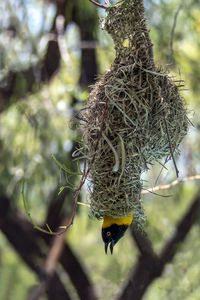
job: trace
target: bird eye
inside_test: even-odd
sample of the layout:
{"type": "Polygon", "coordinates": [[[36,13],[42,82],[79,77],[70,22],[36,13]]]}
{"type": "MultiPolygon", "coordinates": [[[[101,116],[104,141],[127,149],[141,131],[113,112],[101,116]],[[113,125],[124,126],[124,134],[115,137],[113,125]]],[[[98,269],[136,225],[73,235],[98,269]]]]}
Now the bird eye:
{"type": "Polygon", "coordinates": [[[111,232],[109,231],[106,233],[107,237],[110,237],[111,236],[111,232]]]}

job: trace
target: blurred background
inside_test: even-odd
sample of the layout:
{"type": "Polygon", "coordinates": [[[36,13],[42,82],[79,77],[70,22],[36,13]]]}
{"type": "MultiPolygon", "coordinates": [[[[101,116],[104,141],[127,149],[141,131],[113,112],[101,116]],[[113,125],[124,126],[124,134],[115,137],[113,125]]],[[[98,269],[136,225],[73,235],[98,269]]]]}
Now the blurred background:
{"type": "MultiPolygon", "coordinates": [[[[0,240],[0,300],[22,300],[40,299],[44,300],[83,299],[119,299],[126,281],[131,275],[141,254],[130,230],[115,248],[114,255],[105,255],[103,243],[101,239],[101,222],[88,217],[89,210],[87,206],[79,206],[74,223],[59,244],[54,237],[33,228],[24,206],[22,196],[22,180],[25,179],[24,193],[32,219],[39,226],[46,229],[46,222],[53,231],[71,216],[73,207],[73,190],[68,187],[79,183],[80,177],[76,174],[77,166],[72,155],[78,146],[81,136],[76,117],[78,111],[86,105],[91,85],[108,69],[115,56],[112,39],[101,27],[100,21],[105,15],[105,10],[97,7],[87,0],[0,0],[0,240]],[[52,153],[61,164],[74,171],[68,174],[61,169],[52,157],[52,153]],[[58,249],[58,256],[52,251],[58,249]]],[[[200,174],[200,120],[200,13],[199,0],[145,0],[146,13],[151,37],[154,44],[154,52],[157,65],[169,70],[172,75],[186,82],[181,92],[185,99],[189,117],[193,125],[180,147],[181,154],[176,159],[181,179],[186,178],[185,181],[165,190],[158,191],[161,196],[149,193],[142,196],[147,221],[145,229],[152,243],[154,251],[159,255],[165,245],[176,233],[177,226],[187,213],[198,189],[199,181],[188,177],[200,174]],[[171,43],[173,35],[173,53],[171,43]]],[[[199,299],[200,291],[199,281],[200,277],[200,217],[191,220],[190,229],[183,231],[184,238],[175,249],[173,257],[165,262],[163,272],[148,284],[142,299],[149,300],[177,300],[181,299],[194,300],[199,299]]],[[[143,175],[145,189],[169,183],[176,179],[173,163],[169,162],[164,170],[161,165],[156,165],[147,173],[143,175]]],[[[89,196],[85,186],[80,195],[80,201],[89,203],[89,196]]]]}

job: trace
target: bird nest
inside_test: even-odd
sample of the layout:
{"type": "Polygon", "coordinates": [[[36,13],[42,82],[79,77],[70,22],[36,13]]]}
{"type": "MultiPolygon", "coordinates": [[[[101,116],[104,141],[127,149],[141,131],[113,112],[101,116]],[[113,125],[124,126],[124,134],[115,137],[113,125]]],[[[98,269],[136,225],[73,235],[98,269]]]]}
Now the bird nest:
{"type": "Polygon", "coordinates": [[[90,180],[91,214],[97,218],[101,218],[107,215],[115,217],[124,216],[133,211],[135,221],[142,226],[144,219],[144,215],[141,203],[141,193],[142,187],[141,174],[154,162],[163,158],[169,159],[173,153],[177,153],[179,144],[187,132],[189,123],[183,99],[179,92],[179,82],[175,82],[168,74],[155,67],[152,50],[152,46],[144,17],[144,9],[142,1],[136,0],[123,0],[108,9],[108,14],[104,22],[104,27],[111,35],[115,43],[116,57],[110,69],[93,88],[83,116],[85,122],[83,126],[84,154],[87,160],[90,173],[90,180]]]}

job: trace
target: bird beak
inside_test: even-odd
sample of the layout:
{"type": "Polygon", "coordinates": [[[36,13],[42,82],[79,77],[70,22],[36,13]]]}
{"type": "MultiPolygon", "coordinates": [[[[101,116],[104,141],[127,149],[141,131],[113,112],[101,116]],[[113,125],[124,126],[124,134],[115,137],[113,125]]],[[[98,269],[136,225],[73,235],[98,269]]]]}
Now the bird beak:
{"type": "Polygon", "coordinates": [[[109,242],[105,244],[105,252],[107,255],[107,250],[109,242]]]}
{"type": "Polygon", "coordinates": [[[110,248],[111,256],[113,254],[113,250],[115,243],[113,239],[110,244],[110,248]]]}
{"type": "Polygon", "coordinates": [[[110,240],[112,241],[105,244],[105,252],[107,255],[107,251],[109,243],[110,243],[110,251],[112,255],[113,253],[113,249],[115,244],[114,240],[110,240]]]}

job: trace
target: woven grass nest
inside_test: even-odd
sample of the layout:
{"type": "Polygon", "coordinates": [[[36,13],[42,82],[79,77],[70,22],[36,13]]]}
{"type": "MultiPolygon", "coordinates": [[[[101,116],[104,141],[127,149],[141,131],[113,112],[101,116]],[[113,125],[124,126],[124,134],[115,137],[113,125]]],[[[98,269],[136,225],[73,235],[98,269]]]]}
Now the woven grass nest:
{"type": "Polygon", "coordinates": [[[143,2],[139,0],[123,0],[108,8],[108,14],[104,21],[104,28],[112,37],[115,43],[116,57],[109,70],[93,88],[83,116],[85,121],[83,127],[84,152],[90,169],[90,179],[91,214],[97,218],[101,218],[107,215],[115,217],[123,216],[133,211],[135,222],[142,226],[144,219],[144,215],[141,203],[141,194],[142,186],[141,175],[154,162],[163,158],[171,159],[171,152],[177,153],[179,144],[187,132],[189,123],[183,99],[179,92],[179,82],[174,83],[168,74],[155,67],[151,42],[146,25],[143,2]]]}

